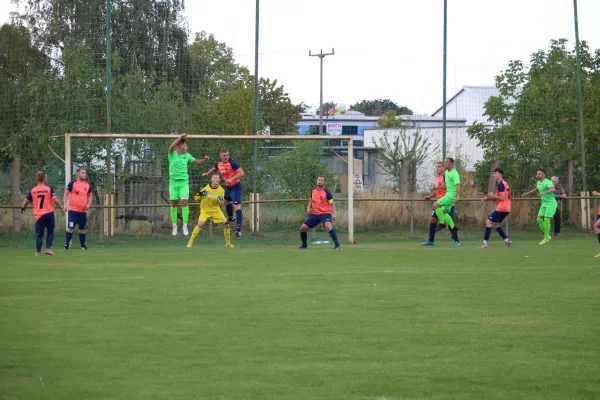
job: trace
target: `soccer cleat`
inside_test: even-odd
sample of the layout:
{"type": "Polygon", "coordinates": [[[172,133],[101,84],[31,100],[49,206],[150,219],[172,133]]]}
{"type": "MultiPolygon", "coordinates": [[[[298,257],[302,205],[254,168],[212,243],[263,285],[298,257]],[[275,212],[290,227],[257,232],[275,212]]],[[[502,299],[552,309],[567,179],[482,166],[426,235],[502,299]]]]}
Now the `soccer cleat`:
{"type": "Polygon", "coordinates": [[[510,240],[509,238],[506,242],[505,240],[505,247],[508,248],[511,246],[512,242],[511,238],[510,240]]]}
{"type": "Polygon", "coordinates": [[[480,246],[480,248],[489,248],[489,245],[485,243],[482,243],[480,246]]]}
{"type": "Polygon", "coordinates": [[[435,243],[428,240],[426,241],[421,243],[421,246],[434,246],[435,244],[435,243]]]}
{"type": "Polygon", "coordinates": [[[233,216],[229,216],[227,220],[229,222],[234,222],[236,221],[236,217],[232,215],[233,216]]]}
{"type": "Polygon", "coordinates": [[[186,246],[187,248],[191,248],[192,247],[192,243],[188,243],[186,246]]]}
{"type": "Polygon", "coordinates": [[[86,246],[85,244],[81,246],[81,250],[87,250],[87,248],[88,250],[87,245],[86,246]]]}
{"type": "Polygon", "coordinates": [[[65,250],[69,250],[70,246],[67,244],[65,244],[64,247],[65,250]]]}
{"type": "Polygon", "coordinates": [[[307,249],[307,246],[304,246],[302,245],[297,248],[299,249],[307,249]]]}
{"type": "Polygon", "coordinates": [[[41,253],[37,252],[35,254],[36,257],[40,256],[40,254],[41,253]]]}
{"type": "Polygon", "coordinates": [[[454,247],[460,247],[460,242],[458,241],[454,241],[454,247]]]}
{"type": "Polygon", "coordinates": [[[235,248],[234,245],[230,244],[226,244],[225,247],[228,248],[235,248]]]}
{"type": "Polygon", "coordinates": [[[341,250],[341,246],[340,245],[336,245],[333,250],[335,251],[339,251],[341,250]]]}
{"type": "Polygon", "coordinates": [[[48,255],[53,256],[54,254],[50,249],[46,249],[44,252],[44,254],[48,255]]]}
{"type": "Polygon", "coordinates": [[[174,224],[172,228],[172,235],[175,236],[177,235],[178,228],[177,225],[174,224]]]}
{"type": "Polygon", "coordinates": [[[550,240],[548,239],[544,239],[540,242],[539,243],[540,247],[542,245],[547,245],[545,244],[549,243],[550,240]]]}
{"type": "Polygon", "coordinates": [[[184,236],[188,236],[189,234],[188,227],[185,223],[182,227],[183,234],[184,236]]]}
{"type": "Polygon", "coordinates": [[[240,239],[242,235],[241,229],[237,230],[236,229],[235,236],[236,234],[236,239],[240,239]]]}
{"type": "Polygon", "coordinates": [[[443,230],[447,228],[447,224],[441,224],[436,227],[435,232],[438,232],[443,230]]]}

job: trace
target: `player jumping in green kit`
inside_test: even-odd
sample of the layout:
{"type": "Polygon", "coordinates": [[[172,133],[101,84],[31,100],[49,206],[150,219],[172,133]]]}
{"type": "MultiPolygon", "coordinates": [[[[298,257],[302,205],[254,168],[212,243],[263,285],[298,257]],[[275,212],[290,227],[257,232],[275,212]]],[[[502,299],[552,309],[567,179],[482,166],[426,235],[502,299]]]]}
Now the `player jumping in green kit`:
{"type": "Polygon", "coordinates": [[[181,200],[183,225],[183,234],[187,236],[188,232],[189,206],[188,208],[189,192],[189,187],[188,164],[191,163],[198,165],[204,164],[210,158],[206,156],[202,159],[196,159],[187,152],[188,148],[188,144],[186,138],[187,134],[183,133],[170,145],[168,154],[169,170],[169,193],[171,204],[171,215],[173,227],[172,231],[172,235],[177,235],[177,209],[179,200],[181,200]]]}
{"type": "Polygon", "coordinates": [[[538,197],[541,197],[541,206],[538,212],[537,222],[541,230],[544,234],[544,238],[538,245],[545,245],[551,240],[550,233],[551,221],[556,211],[558,204],[554,195],[555,187],[551,181],[552,180],[547,179],[547,172],[543,169],[538,169],[536,176],[538,180],[536,188],[523,194],[522,197],[526,197],[538,191],[538,197]]]}
{"type": "Polygon", "coordinates": [[[453,239],[455,247],[460,247],[460,242],[457,233],[458,229],[455,225],[453,220],[449,213],[453,206],[459,200],[460,186],[460,177],[454,166],[454,159],[449,157],[444,160],[445,174],[445,182],[447,191],[445,195],[434,203],[435,213],[440,224],[447,224],[453,239]]]}

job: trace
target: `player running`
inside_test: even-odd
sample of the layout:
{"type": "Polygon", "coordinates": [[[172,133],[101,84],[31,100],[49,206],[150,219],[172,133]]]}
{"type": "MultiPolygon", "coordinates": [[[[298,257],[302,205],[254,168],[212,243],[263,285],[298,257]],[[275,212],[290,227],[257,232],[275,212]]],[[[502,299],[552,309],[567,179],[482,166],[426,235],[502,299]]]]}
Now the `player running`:
{"type": "Polygon", "coordinates": [[[187,134],[183,133],[170,145],[168,154],[169,170],[169,192],[171,204],[172,234],[173,236],[177,235],[178,230],[177,221],[177,209],[179,201],[181,201],[183,222],[182,231],[186,237],[188,234],[189,209],[188,205],[189,195],[189,183],[188,164],[191,163],[198,165],[204,164],[210,158],[206,156],[202,159],[196,159],[186,151],[188,150],[187,134]]]}
{"type": "Polygon", "coordinates": [[[204,177],[208,176],[216,172],[220,172],[221,176],[225,181],[226,186],[224,199],[229,222],[236,222],[236,239],[240,239],[242,234],[242,224],[243,216],[241,207],[242,201],[242,184],[240,180],[245,174],[239,163],[230,158],[228,150],[224,148],[220,150],[220,161],[211,169],[202,175],[204,177]],[[236,216],[233,216],[234,208],[236,216]]]}
{"type": "Polygon", "coordinates": [[[87,250],[86,239],[87,211],[91,206],[93,189],[90,184],[86,181],[87,174],[85,168],[77,168],[77,178],[69,183],[66,188],[64,194],[63,202],[68,211],[68,224],[66,228],[66,243],[63,249],[69,250],[75,226],[79,228],[79,235],[80,245],[82,250],[87,250]]]}
{"type": "Polygon", "coordinates": [[[500,168],[495,168],[493,171],[493,177],[497,185],[495,193],[488,193],[488,195],[481,200],[484,201],[498,201],[496,209],[488,218],[485,223],[486,228],[485,231],[483,243],[480,248],[489,248],[488,242],[490,238],[492,227],[495,227],[497,232],[504,241],[507,248],[512,244],[512,240],[507,237],[501,226],[502,221],[508,216],[511,210],[511,206],[510,189],[508,183],[503,179],[504,171],[500,168]]]}
{"type": "Polygon", "coordinates": [[[312,188],[311,199],[308,204],[307,211],[308,217],[301,226],[300,233],[302,244],[299,249],[307,249],[307,231],[321,223],[323,223],[334,243],[334,250],[341,250],[337,235],[330,222],[336,220],[336,207],[334,203],[333,196],[329,189],[325,187],[326,178],[320,175],[317,180],[317,186],[312,188]]]}
{"type": "Polygon", "coordinates": [[[541,206],[538,212],[538,215],[536,220],[544,236],[543,240],[538,245],[545,245],[551,240],[550,231],[551,221],[556,211],[557,205],[558,207],[557,201],[554,195],[555,187],[549,179],[547,179],[547,174],[545,170],[540,168],[536,173],[536,177],[538,180],[536,188],[523,194],[522,197],[526,197],[537,192],[539,197],[541,198],[541,206]]]}
{"type": "Polygon", "coordinates": [[[54,254],[51,249],[54,237],[55,220],[54,215],[54,205],[60,209],[63,216],[66,210],[62,206],[53,188],[47,185],[48,178],[46,172],[37,172],[37,180],[38,184],[28,193],[21,207],[21,212],[24,212],[29,203],[33,201],[33,209],[35,220],[36,246],[36,256],[40,256],[44,232],[47,228],[48,233],[46,239],[46,246],[44,254],[53,256],[54,254]]]}
{"type": "Polygon", "coordinates": [[[460,244],[458,236],[458,228],[456,227],[452,217],[449,213],[452,209],[455,203],[459,201],[460,187],[461,187],[459,174],[454,167],[454,158],[448,157],[444,160],[445,176],[445,183],[447,191],[445,195],[434,203],[434,210],[440,224],[447,223],[450,229],[450,232],[454,241],[454,246],[459,248],[460,244]]]}
{"type": "Polygon", "coordinates": [[[193,199],[200,202],[200,214],[198,224],[194,229],[187,245],[188,248],[191,248],[195,239],[200,232],[206,221],[206,220],[211,219],[213,223],[217,224],[224,223],[224,228],[225,246],[229,248],[235,247],[230,242],[230,227],[229,222],[222,213],[221,207],[224,203],[224,189],[219,185],[220,177],[215,173],[211,178],[211,183],[200,189],[193,199]]]}
{"type": "MultiPolygon", "coordinates": [[[[424,197],[425,200],[429,200],[435,197],[438,199],[440,199],[445,195],[447,191],[445,183],[445,171],[443,162],[436,163],[436,168],[437,176],[435,180],[433,191],[431,194],[424,197]]],[[[420,244],[423,246],[434,246],[435,231],[441,230],[437,228],[438,222],[438,218],[434,208],[431,215],[430,222],[429,237],[427,241],[420,244]]],[[[448,214],[454,219],[454,213],[455,207],[453,205],[448,214]]]]}

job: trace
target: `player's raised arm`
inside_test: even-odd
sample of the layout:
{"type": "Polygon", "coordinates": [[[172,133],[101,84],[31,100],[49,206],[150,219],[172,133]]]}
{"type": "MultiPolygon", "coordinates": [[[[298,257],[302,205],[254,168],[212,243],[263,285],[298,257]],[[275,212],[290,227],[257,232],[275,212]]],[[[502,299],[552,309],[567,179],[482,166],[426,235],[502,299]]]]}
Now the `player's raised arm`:
{"type": "Polygon", "coordinates": [[[182,133],[178,138],[173,141],[169,148],[169,153],[171,153],[176,150],[177,146],[180,144],[181,140],[188,136],[187,135],[186,133],[182,133]]]}
{"type": "Polygon", "coordinates": [[[196,165],[201,165],[207,162],[211,158],[208,156],[204,156],[203,158],[199,159],[194,159],[196,160],[192,163],[196,165]]]}
{"type": "Polygon", "coordinates": [[[206,172],[201,175],[204,177],[206,177],[217,172],[218,171],[218,167],[215,165],[216,166],[210,169],[206,172]]]}
{"type": "Polygon", "coordinates": [[[535,188],[530,191],[523,193],[521,197],[527,197],[532,194],[538,191],[537,187],[535,188]]]}

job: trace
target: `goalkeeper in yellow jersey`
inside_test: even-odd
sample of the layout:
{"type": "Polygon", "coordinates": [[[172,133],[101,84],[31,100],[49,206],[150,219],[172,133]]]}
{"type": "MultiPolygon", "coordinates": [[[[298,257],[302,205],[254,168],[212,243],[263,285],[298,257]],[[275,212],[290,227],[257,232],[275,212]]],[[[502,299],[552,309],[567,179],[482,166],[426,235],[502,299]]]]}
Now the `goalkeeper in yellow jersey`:
{"type": "Polygon", "coordinates": [[[220,179],[219,175],[215,174],[211,176],[211,183],[200,189],[193,199],[200,202],[200,214],[198,224],[194,229],[187,245],[188,248],[191,248],[195,239],[204,225],[207,219],[211,219],[213,223],[217,224],[224,223],[224,234],[226,247],[231,248],[235,247],[230,242],[230,227],[229,222],[225,217],[221,210],[221,207],[224,203],[224,189],[219,185],[220,179]]]}

